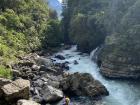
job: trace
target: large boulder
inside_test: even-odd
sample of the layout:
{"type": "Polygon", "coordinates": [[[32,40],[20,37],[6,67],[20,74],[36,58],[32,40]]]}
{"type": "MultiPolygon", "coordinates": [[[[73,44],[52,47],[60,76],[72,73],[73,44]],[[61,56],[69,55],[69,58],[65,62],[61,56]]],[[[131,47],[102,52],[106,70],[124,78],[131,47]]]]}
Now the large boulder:
{"type": "Polygon", "coordinates": [[[109,95],[109,93],[105,87],[105,86],[102,85],[99,81],[94,79],[95,78],[91,77],[93,76],[87,73],[76,73],[68,75],[63,79],[62,80],[60,84],[60,86],[65,93],[69,95],[85,96],[96,97],[105,96],[109,95]]]}
{"type": "Polygon", "coordinates": [[[39,105],[41,104],[34,102],[36,101],[26,100],[22,99],[18,101],[17,104],[18,105],[39,105]]]}
{"type": "Polygon", "coordinates": [[[8,101],[16,101],[18,99],[29,99],[29,94],[30,82],[28,80],[18,79],[9,84],[3,86],[2,88],[3,94],[7,102],[8,101]]]}
{"type": "Polygon", "coordinates": [[[36,63],[40,66],[44,65],[44,66],[48,67],[53,66],[53,61],[52,63],[51,59],[41,57],[37,57],[39,58],[36,58],[36,63]]]}
{"type": "Polygon", "coordinates": [[[43,100],[46,102],[55,102],[61,100],[63,97],[63,92],[62,91],[55,88],[51,86],[46,86],[42,88],[41,93],[43,97],[43,100]]]}
{"type": "Polygon", "coordinates": [[[3,93],[1,88],[3,88],[1,87],[12,82],[10,79],[0,78],[0,97],[1,97],[3,93]]]}

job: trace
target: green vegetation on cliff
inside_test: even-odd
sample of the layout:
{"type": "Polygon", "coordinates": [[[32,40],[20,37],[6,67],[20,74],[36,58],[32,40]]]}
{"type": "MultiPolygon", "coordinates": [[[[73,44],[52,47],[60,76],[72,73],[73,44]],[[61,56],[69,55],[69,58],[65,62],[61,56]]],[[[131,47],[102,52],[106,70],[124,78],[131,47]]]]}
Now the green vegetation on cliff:
{"type": "Polygon", "coordinates": [[[66,9],[65,7],[64,9],[63,16],[64,16],[62,22],[64,30],[64,35],[73,43],[77,44],[80,51],[85,52],[89,52],[101,44],[104,44],[103,48],[100,54],[99,55],[99,59],[100,63],[102,60],[102,70],[101,68],[102,73],[109,77],[128,77],[136,78],[140,77],[140,23],[140,12],[139,14],[140,6],[140,0],[68,0],[66,9]]]}
{"type": "Polygon", "coordinates": [[[69,35],[70,41],[78,45],[79,50],[83,51],[84,52],[89,52],[104,42],[104,39],[106,35],[106,33],[103,22],[104,22],[105,10],[104,8],[107,7],[108,3],[107,0],[104,1],[100,0],[68,0],[68,8],[65,8],[63,14],[64,17],[62,21],[64,29],[64,33],[65,35],[69,35]]]}
{"type": "Polygon", "coordinates": [[[48,46],[56,46],[60,44],[61,42],[59,37],[60,35],[60,30],[59,25],[60,27],[60,23],[57,19],[57,17],[56,12],[49,9],[47,3],[46,3],[42,0],[0,0],[0,65],[7,65],[7,63],[11,63],[12,60],[12,62],[17,59],[16,58],[17,56],[33,51],[41,49],[43,46],[44,48],[44,43],[49,45],[45,45],[45,47],[48,46]]]}

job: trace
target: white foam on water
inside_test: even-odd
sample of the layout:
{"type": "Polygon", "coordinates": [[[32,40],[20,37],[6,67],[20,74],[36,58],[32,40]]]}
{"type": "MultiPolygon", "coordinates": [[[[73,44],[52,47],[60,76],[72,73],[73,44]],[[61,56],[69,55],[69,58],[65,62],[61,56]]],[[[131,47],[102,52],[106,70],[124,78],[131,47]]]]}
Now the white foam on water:
{"type": "Polygon", "coordinates": [[[129,81],[113,80],[106,79],[100,74],[99,69],[96,64],[91,60],[89,55],[85,54],[82,54],[81,56],[80,52],[77,52],[76,50],[76,46],[73,46],[71,49],[62,51],[56,54],[60,54],[66,57],[66,59],[65,60],[61,60],[55,59],[58,60],[56,61],[61,63],[66,61],[70,62],[69,67],[70,65],[70,72],[75,72],[88,73],[92,74],[94,78],[98,80],[104,85],[105,85],[108,90],[110,94],[109,96],[103,98],[104,103],[107,103],[104,105],[140,105],[140,83],[136,82],[129,81]],[[74,60],[77,60],[79,64],[77,65],[74,64],[74,60]]]}

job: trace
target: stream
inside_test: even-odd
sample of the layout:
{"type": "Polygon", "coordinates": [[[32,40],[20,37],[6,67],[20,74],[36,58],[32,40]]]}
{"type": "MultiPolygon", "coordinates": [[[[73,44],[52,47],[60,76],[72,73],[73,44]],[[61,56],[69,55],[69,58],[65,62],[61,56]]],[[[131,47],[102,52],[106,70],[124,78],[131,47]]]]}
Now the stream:
{"type": "MultiPolygon", "coordinates": [[[[101,105],[140,105],[140,83],[133,81],[127,80],[129,81],[123,80],[113,80],[107,79],[102,76],[99,71],[99,69],[96,64],[96,63],[91,60],[92,56],[93,54],[94,56],[94,50],[91,55],[90,57],[88,54],[81,54],[81,53],[77,51],[76,46],[73,46],[71,49],[65,50],[62,51],[57,53],[62,55],[67,59],[63,60],[60,60],[56,59],[56,62],[61,63],[66,61],[70,62],[69,66],[70,68],[69,72],[75,72],[88,73],[92,74],[94,78],[98,80],[104,85],[105,85],[108,90],[110,94],[109,96],[105,97],[103,97],[102,101],[103,101],[101,105]],[[74,62],[74,60],[78,61],[79,64],[75,65],[74,62]]],[[[79,99],[73,99],[72,101],[77,103],[79,105],[92,105],[92,100],[90,100],[87,98],[81,98],[79,99]]]]}

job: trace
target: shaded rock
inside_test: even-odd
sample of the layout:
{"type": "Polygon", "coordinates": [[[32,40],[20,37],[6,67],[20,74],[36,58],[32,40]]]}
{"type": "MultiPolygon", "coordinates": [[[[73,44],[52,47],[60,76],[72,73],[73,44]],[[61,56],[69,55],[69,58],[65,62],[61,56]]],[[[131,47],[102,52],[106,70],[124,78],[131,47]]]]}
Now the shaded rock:
{"type": "Polygon", "coordinates": [[[54,57],[61,60],[65,60],[65,57],[61,55],[57,55],[54,57]]]}
{"type": "Polygon", "coordinates": [[[63,62],[65,63],[55,63],[55,66],[57,66],[61,68],[62,69],[70,70],[69,69],[69,67],[67,62],[63,62]]]}
{"type": "Polygon", "coordinates": [[[1,87],[12,82],[10,79],[0,78],[0,98],[2,96],[3,92],[1,88],[3,88],[1,87]]]}
{"type": "Polygon", "coordinates": [[[41,92],[42,96],[43,96],[43,100],[46,102],[54,102],[58,101],[63,98],[63,92],[62,91],[55,88],[51,86],[47,86],[43,87],[43,88],[41,92]]]}
{"type": "Polygon", "coordinates": [[[75,60],[74,63],[75,65],[79,64],[77,60],[75,60]]]}
{"type": "Polygon", "coordinates": [[[19,79],[15,81],[14,81],[11,83],[3,86],[2,89],[2,90],[4,94],[5,99],[8,101],[16,101],[18,99],[22,99],[20,98],[25,99],[29,99],[29,94],[30,82],[27,80],[19,79]]]}
{"type": "Polygon", "coordinates": [[[33,82],[33,83],[35,87],[42,87],[44,83],[44,81],[40,79],[37,80],[33,82]]]}
{"type": "Polygon", "coordinates": [[[22,75],[22,73],[18,70],[12,70],[13,76],[14,77],[18,77],[22,75]]]}
{"type": "Polygon", "coordinates": [[[105,96],[109,95],[109,93],[105,87],[106,86],[104,86],[98,81],[93,78],[90,74],[86,73],[76,73],[68,75],[63,79],[62,80],[60,84],[60,86],[65,93],[69,95],[85,96],[96,97],[105,96]]]}
{"type": "Polygon", "coordinates": [[[37,103],[34,101],[21,99],[21,101],[20,99],[17,103],[17,105],[42,105],[38,103],[37,103]]]}
{"type": "Polygon", "coordinates": [[[10,79],[0,78],[0,88],[3,86],[12,82],[10,79]]]}
{"type": "Polygon", "coordinates": [[[33,96],[33,100],[36,102],[41,103],[43,100],[43,98],[38,95],[34,95],[36,96],[33,96]]]}
{"type": "Polygon", "coordinates": [[[40,71],[44,71],[54,73],[58,72],[56,70],[50,67],[44,66],[43,65],[40,67],[40,71]]]}
{"type": "Polygon", "coordinates": [[[32,67],[34,63],[35,62],[30,61],[26,61],[25,60],[21,61],[17,64],[21,66],[25,66],[32,67]]]}

